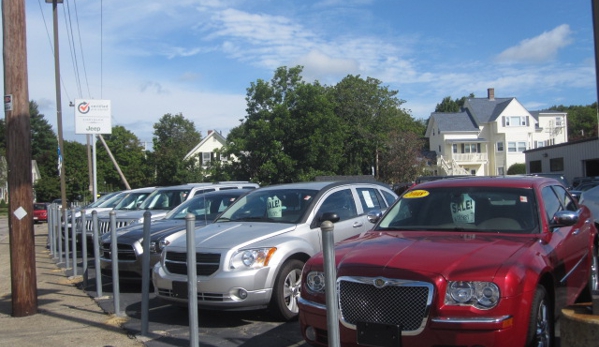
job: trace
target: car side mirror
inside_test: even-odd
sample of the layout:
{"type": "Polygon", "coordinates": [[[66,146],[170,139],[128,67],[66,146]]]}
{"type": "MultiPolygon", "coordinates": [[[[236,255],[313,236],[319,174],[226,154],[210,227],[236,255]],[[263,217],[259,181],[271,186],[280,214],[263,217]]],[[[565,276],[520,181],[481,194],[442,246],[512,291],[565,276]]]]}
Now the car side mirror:
{"type": "Polygon", "coordinates": [[[579,220],[579,215],[580,215],[579,211],[559,211],[554,214],[552,222],[553,226],[570,226],[576,224],[579,220]]]}
{"type": "Polygon", "coordinates": [[[367,214],[367,218],[370,223],[375,224],[380,220],[383,214],[383,212],[379,210],[372,210],[367,214]]]}
{"type": "Polygon", "coordinates": [[[324,222],[325,221],[329,221],[333,223],[334,223],[338,222],[340,218],[338,214],[333,212],[326,212],[322,214],[322,215],[319,219],[320,223],[324,222]]]}

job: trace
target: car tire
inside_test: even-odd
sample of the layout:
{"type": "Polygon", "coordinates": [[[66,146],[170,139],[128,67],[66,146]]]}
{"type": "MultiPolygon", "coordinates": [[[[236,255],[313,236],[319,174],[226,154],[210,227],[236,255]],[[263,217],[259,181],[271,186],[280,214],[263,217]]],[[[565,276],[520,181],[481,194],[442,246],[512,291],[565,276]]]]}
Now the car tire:
{"type": "Polygon", "coordinates": [[[592,256],[590,272],[589,281],[589,285],[588,287],[591,293],[591,295],[595,295],[599,290],[599,261],[598,252],[596,246],[592,249],[592,256]]]}
{"type": "Polygon", "coordinates": [[[304,262],[294,259],[292,259],[284,263],[278,274],[274,283],[271,301],[269,307],[270,311],[276,318],[284,321],[288,321],[297,317],[299,310],[297,302],[300,293],[301,279],[301,273],[304,262]]]}
{"type": "Polygon", "coordinates": [[[553,308],[549,297],[546,290],[543,286],[538,286],[535,292],[529,318],[529,325],[527,337],[527,342],[526,346],[531,347],[550,347],[554,346],[554,329],[553,308]]]}

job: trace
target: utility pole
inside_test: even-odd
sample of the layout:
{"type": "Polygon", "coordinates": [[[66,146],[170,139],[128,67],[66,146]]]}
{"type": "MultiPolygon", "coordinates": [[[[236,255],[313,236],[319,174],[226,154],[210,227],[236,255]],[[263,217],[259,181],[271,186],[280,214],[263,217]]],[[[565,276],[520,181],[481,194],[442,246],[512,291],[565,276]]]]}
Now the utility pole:
{"type": "Polygon", "coordinates": [[[55,82],[56,96],[57,118],[58,137],[60,154],[62,158],[61,164],[59,169],[60,179],[62,208],[64,212],[67,208],[66,185],[66,180],[64,160],[65,156],[63,136],[62,117],[61,92],[60,85],[60,73],[59,54],[58,31],[57,3],[63,3],[63,0],[46,0],[46,3],[52,3],[53,9],[53,29],[55,64],[55,82]]]}
{"type": "MultiPolygon", "coordinates": [[[[592,0],[591,4],[592,10],[592,17],[594,32],[594,44],[595,56],[596,78],[596,85],[598,100],[599,102],[599,0],[592,0]]],[[[597,127],[599,137],[599,109],[597,113],[598,129],[597,127]]]]}
{"type": "Polygon", "coordinates": [[[35,261],[35,243],[33,227],[33,205],[29,102],[27,78],[25,0],[2,0],[3,44],[6,137],[8,170],[10,254],[11,271],[12,315],[16,317],[28,316],[37,313],[37,283],[35,261]]]}

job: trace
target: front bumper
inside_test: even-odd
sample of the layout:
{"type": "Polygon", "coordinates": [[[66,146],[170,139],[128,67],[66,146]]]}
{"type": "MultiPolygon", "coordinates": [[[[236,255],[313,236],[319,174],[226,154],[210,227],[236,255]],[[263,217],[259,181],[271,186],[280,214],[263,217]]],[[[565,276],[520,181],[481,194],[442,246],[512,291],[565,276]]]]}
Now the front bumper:
{"type": "MultiPolygon", "coordinates": [[[[401,335],[401,346],[488,346],[524,346],[526,336],[527,324],[516,324],[515,318],[510,315],[489,316],[473,318],[455,317],[436,317],[431,315],[423,331],[416,335],[401,335]]],[[[326,307],[322,304],[308,301],[300,297],[299,304],[299,317],[301,332],[305,340],[313,346],[328,346],[328,334],[326,312],[326,307]]],[[[357,331],[340,323],[339,331],[341,346],[357,346],[357,331]]]]}
{"type": "MultiPolygon", "coordinates": [[[[223,310],[247,310],[264,308],[269,304],[272,293],[272,284],[267,284],[270,268],[230,272],[219,271],[210,276],[199,276],[197,281],[198,301],[198,307],[223,310]]],[[[181,305],[188,303],[186,288],[187,284],[187,276],[168,273],[160,263],[153,267],[152,279],[156,294],[159,298],[181,305]]]]}

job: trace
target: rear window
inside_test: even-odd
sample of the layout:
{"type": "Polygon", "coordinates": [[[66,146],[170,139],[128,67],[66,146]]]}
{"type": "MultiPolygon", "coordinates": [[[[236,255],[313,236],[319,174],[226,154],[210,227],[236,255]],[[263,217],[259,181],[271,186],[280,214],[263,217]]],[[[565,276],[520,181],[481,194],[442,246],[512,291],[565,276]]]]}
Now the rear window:
{"type": "Polygon", "coordinates": [[[34,204],[34,210],[46,210],[46,204],[34,204]]]}

